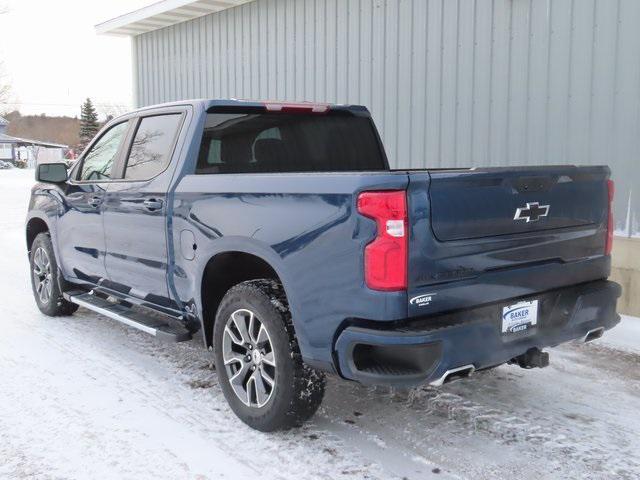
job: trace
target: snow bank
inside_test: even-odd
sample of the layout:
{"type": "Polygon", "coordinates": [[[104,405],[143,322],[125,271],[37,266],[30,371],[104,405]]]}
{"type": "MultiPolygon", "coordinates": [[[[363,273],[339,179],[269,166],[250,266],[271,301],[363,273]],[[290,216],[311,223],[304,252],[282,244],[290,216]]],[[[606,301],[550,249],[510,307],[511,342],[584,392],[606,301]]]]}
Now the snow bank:
{"type": "Polygon", "coordinates": [[[622,318],[620,324],[615,328],[605,333],[600,341],[605,344],[617,349],[635,353],[640,355],[640,318],[625,315],[621,315],[622,318]]]}

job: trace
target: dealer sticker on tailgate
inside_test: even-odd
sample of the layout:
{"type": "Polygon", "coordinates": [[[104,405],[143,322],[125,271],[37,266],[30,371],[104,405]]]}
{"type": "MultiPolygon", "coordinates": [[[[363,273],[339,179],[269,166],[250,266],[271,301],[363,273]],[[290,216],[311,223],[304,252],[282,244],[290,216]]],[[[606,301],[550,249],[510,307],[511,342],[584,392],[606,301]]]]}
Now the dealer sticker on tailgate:
{"type": "Polygon", "coordinates": [[[503,307],[502,316],[502,333],[513,333],[526,330],[537,324],[538,304],[538,300],[532,301],[524,301],[508,306],[503,307]]]}

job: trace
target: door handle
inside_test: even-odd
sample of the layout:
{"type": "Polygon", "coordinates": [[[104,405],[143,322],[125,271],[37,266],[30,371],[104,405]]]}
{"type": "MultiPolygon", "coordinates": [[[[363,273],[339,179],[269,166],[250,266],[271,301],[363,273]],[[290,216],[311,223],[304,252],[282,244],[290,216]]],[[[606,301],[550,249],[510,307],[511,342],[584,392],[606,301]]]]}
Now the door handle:
{"type": "Polygon", "coordinates": [[[148,199],[143,202],[143,203],[146,209],[152,211],[158,210],[162,208],[163,204],[162,200],[154,199],[148,199]]]}
{"type": "Polygon", "coordinates": [[[95,208],[99,207],[101,205],[102,201],[103,200],[99,197],[94,197],[96,196],[92,197],[91,198],[88,203],[89,203],[89,205],[95,208]]]}
{"type": "Polygon", "coordinates": [[[74,201],[82,200],[84,198],[84,194],[81,192],[77,192],[75,193],[70,194],[65,197],[69,200],[74,201]]]}

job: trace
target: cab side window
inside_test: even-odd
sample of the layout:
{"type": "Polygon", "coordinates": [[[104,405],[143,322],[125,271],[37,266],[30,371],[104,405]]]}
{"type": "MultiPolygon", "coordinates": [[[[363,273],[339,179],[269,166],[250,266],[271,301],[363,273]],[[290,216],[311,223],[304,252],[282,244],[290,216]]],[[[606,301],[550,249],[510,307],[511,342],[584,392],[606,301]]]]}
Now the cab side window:
{"type": "Polygon", "coordinates": [[[80,173],[78,180],[85,181],[102,181],[111,179],[112,168],[115,160],[126,135],[128,124],[128,120],[113,126],[102,135],[102,136],[91,148],[84,157],[80,173]]]}
{"type": "Polygon", "coordinates": [[[142,118],[140,122],[133,140],[127,162],[124,178],[128,180],[146,180],[154,177],[166,169],[170,162],[174,144],[181,122],[182,114],[166,114],[146,117],[142,118]]]}

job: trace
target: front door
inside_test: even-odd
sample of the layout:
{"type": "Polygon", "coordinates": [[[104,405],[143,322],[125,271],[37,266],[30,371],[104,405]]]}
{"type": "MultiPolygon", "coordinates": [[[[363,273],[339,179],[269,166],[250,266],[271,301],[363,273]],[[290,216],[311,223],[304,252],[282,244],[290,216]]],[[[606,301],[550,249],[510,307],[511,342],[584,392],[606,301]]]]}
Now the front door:
{"type": "Polygon", "coordinates": [[[110,183],[106,193],[103,208],[107,254],[105,264],[111,288],[159,305],[171,306],[167,278],[167,193],[174,168],[169,168],[178,134],[182,123],[183,113],[178,113],[151,115],[135,119],[137,123],[128,154],[123,156],[120,179],[110,183]]]}
{"type": "Polygon", "coordinates": [[[60,262],[66,277],[72,278],[97,284],[102,279],[106,278],[105,259],[105,243],[103,223],[103,206],[106,189],[112,177],[124,144],[129,122],[125,121],[114,125],[102,133],[79,161],[79,166],[72,172],[71,177],[64,189],[64,208],[59,216],[57,232],[60,262]]]}

